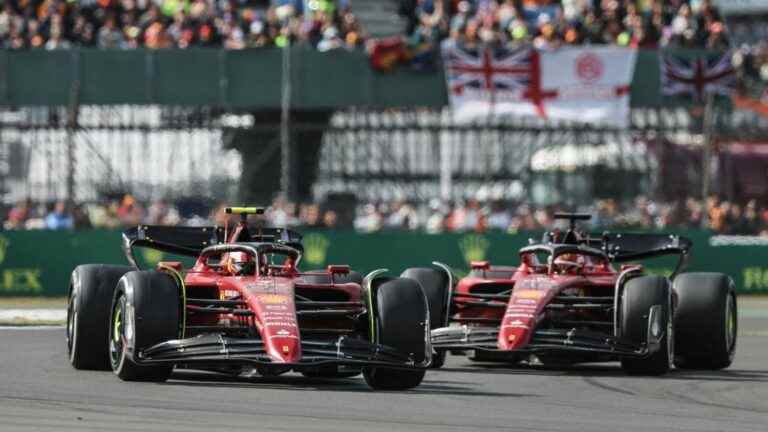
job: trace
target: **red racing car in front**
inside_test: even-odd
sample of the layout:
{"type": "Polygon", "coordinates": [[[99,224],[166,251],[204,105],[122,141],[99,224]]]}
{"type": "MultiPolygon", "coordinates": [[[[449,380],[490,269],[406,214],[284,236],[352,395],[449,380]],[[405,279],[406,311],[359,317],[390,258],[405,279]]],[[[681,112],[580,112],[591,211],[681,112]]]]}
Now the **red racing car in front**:
{"type": "Polygon", "coordinates": [[[408,389],[419,385],[431,360],[427,301],[420,287],[413,280],[381,276],[384,270],[375,271],[363,278],[345,266],[329,266],[326,271],[298,272],[297,267],[302,255],[301,234],[285,229],[248,227],[246,215],[264,213],[259,208],[228,208],[228,213],[240,213],[241,221],[233,228],[140,226],[127,230],[123,236],[126,253],[133,266],[83,265],[73,270],[70,287],[67,327],[67,349],[69,360],[76,369],[112,369],[121,379],[131,381],[166,381],[174,368],[197,369],[250,376],[255,373],[271,377],[294,370],[310,377],[339,378],[363,374],[367,383],[375,389],[408,389]],[[140,271],[133,254],[135,247],[148,247],[170,253],[197,257],[193,266],[185,271],[180,262],[160,262],[155,270],[140,271]]]}
{"type": "Polygon", "coordinates": [[[447,266],[435,262],[435,267],[407,269],[402,276],[419,282],[428,298],[431,320],[431,335],[434,354],[433,367],[440,367],[448,351],[462,353],[474,351],[473,360],[515,362],[523,361],[556,364],[619,360],[625,371],[634,374],[664,374],[674,365],[681,368],[720,369],[730,366],[735,353],[737,334],[737,308],[733,279],[721,273],[681,273],[692,248],[690,240],[676,235],[656,234],[604,234],[598,237],[581,234],[575,227],[577,220],[588,220],[591,216],[582,214],[557,214],[556,218],[570,220],[570,228],[565,232],[546,232],[542,242],[524,247],[519,251],[520,263],[517,267],[492,266],[487,262],[473,262],[470,274],[458,281],[447,266]],[[670,277],[646,273],[642,265],[632,262],[664,255],[679,255],[677,267],[670,277]]]}

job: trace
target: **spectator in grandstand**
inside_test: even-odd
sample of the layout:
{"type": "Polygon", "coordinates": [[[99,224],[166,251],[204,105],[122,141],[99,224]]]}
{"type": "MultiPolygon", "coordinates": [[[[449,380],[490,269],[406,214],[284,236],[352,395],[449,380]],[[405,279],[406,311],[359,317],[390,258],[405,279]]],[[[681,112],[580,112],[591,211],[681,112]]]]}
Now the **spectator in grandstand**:
{"type": "MultiPolygon", "coordinates": [[[[554,226],[553,214],[559,211],[583,211],[595,215],[590,226],[596,231],[611,229],[701,229],[703,215],[707,214],[707,228],[715,233],[738,235],[768,235],[768,206],[755,200],[743,202],[721,200],[713,195],[704,202],[691,198],[677,202],[658,202],[642,196],[622,205],[611,199],[598,200],[592,205],[577,208],[548,206],[539,207],[499,200],[484,202],[473,199],[458,201],[452,207],[436,199],[426,203],[411,203],[399,200],[388,203],[360,203],[351,226],[346,226],[335,210],[323,209],[325,203],[308,203],[298,206],[283,199],[277,199],[267,211],[265,217],[268,225],[289,227],[341,229],[352,228],[361,232],[374,232],[382,230],[422,230],[428,233],[453,232],[480,232],[491,230],[512,232],[541,230],[554,226]]],[[[168,225],[195,225],[235,223],[236,217],[225,214],[223,204],[215,207],[210,214],[206,205],[191,211],[179,212],[182,201],[173,204],[162,199],[150,202],[145,213],[143,205],[131,195],[125,195],[122,199],[101,203],[75,204],[68,215],[64,202],[57,202],[49,212],[44,205],[25,201],[19,202],[8,211],[2,225],[4,229],[55,229],[120,228],[144,223],[168,225]]]]}
{"type": "Polygon", "coordinates": [[[72,211],[73,229],[88,229],[93,228],[90,218],[86,210],[83,205],[79,204],[75,204],[72,211]]]}
{"type": "Polygon", "coordinates": [[[143,209],[139,203],[137,203],[133,196],[127,193],[123,198],[119,207],[116,213],[121,224],[125,226],[138,225],[143,220],[144,214],[143,209]]]}
{"type": "Polygon", "coordinates": [[[338,228],[338,217],[337,213],[333,210],[328,209],[323,214],[322,223],[321,227],[331,229],[338,228]]]}
{"type": "Polygon", "coordinates": [[[74,222],[72,217],[67,212],[66,202],[62,201],[57,201],[54,205],[52,209],[45,218],[45,228],[52,230],[69,229],[74,228],[74,222]]]}
{"type": "Polygon", "coordinates": [[[499,201],[493,201],[490,206],[489,214],[487,218],[487,226],[489,230],[507,230],[511,223],[511,219],[510,214],[507,210],[503,202],[499,201]]]}
{"type": "Polygon", "coordinates": [[[11,208],[7,215],[6,219],[3,225],[4,229],[8,230],[21,229],[25,229],[25,224],[31,212],[29,200],[25,200],[19,202],[11,208]]]}
{"type": "Polygon", "coordinates": [[[232,49],[265,46],[283,46],[292,41],[307,42],[324,50],[345,46],[351,48],[360,46],[365,37],[356,18],[350,11],[349,0],[274,0],[270,1],[220,0],[92,0],[79,2],[62,0],[4,0],[0,12],[0,42],[4,48],[15,49],[35,48],[62,49],[73,45],[111,49],[129,49],[143,47],[158,49],[173,47],[211,46],[232,49]]]}
{"type": "Polygon", "coordinates": [[[104,49],[114,49],[121,48],[124,42],[123,33],[120,29],[117,28],[116,20],[114,16],[110,15],[103,26],[98,30],[97,45],[98,47],[104,49]]]}
{"type": "Polygon", "coordinates": [[[523,43],[533,43],[538,49],[552,49],[564,44],[607,44],[645,48],[653,48],[663,45],[720,49],[730,44],[726,27],[716,7],[708,0],[693,2],[682,0],[636,2],[627,0],[598,1],[576,0],[453,0],[446,2],[434,0],[402,1],[401,13],[409,18],[408,34],[423,32],[425,28],[439,32],[441,37],[447,37],[450,43],[462,43],[471,48],[479,43],[516,45],[523,43]],[[449,6],[443,11],[442,4],[449,6]]]}
{"type": "Polygon", "coordinates": [[[313,204],[302,204],[300,208],[299,215],[299,225],[303,226],[312,227],[317,227],[321,226],[320,213],[320,208],[318,204],[311,203],[313,204]]]}
{"type": "Polygon", "coordinates": [[[383,217],[378,211],[375,205],[368,202],[367,204],[363,205],[360,210],[353,223],[354,228],[358,231],[363,232],[374,232],[380,230],[383,224],[383,217]]]}
{"type": "Polygon", "coordinates": [[[48,50],[69,49],[71,47],[71,43],[62,37],[61,30],[58,28],[51,28],[51,36],[49,40],[45,44],[45,49],[48,50]]]}
{"type": "Polygon", "coordinates": [[[153,202],[147,209],[145,220],[145,223],[160,225],[177,225],[180,221],[180,216],[176,208],[168,205],[166,201],[161,199],[153,202]]]}

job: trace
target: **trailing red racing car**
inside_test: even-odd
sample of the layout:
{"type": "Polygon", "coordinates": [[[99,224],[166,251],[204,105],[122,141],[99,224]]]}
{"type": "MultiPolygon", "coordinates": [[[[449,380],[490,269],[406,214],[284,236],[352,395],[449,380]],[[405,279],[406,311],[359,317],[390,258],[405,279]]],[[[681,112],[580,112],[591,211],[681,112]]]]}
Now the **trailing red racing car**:
{"type": "Polygon", "coordinates": [[[447,350],[459,352],[474,351],[474,359],[486,361],[538,361],[546,365],[619,360],[624,370],[632,374],[664,374],[674,365],[680,368],[719,369],[728,367],[733,360],[737,337],[737,306],[733,279],[721,273],[682,273],[693,244],[683,236],[657,234],[604,234],[596,238],[580,234],[575,227],[577,220],[588,220],[591,216],[582,214],[557,214],[556,218],[569,220],[570,228],[564,233],[554,231],[545,233],[542,243],[525,246],[519,251],[520,262],[517,267],[492,266],[486,262],[473,262],[470,274],[456,283],[450,269],[437,262],[433,268],[410,268],[401,275],[419,282],[427,296],[430,309],[432,346],[435,351],[433,367],[441,366],[447,350]],[[678,255],[677,267],[670,277],[646,273],[641,265],[627,262],[664,255],[678,255]]]}
{"type": "Polygon", "coordinates": [[[239,374],[279,375],[293,370],[310,377],[350,377],[362,373],[367,383],[374,389],[408,389],[419,385],[431,360],[426,296],[414,280],[381,276],[385,270],[374,271],[364,279],[346,266],[329,266],[327,270],[301,273],[296,269],[302,255],[301,235],[291,230],[272,228],[250,228],[246,221],[247,215],[264,213],[260,208],[229,208],[226,212],[240,214],[240,221],[231,231],[226,227],[169,227],[140,225],[123,233],[125,251],[132,266],[82,265],[73,270],[70,288],[66,337],[69,360],[76,369],[112,369],[121,379],[129,381],[165,381],[175,367],[239,374]],[[193,267],[185,271],[180,262],[160,262],[155,270],[140,270],[132,252],[138,246],[197,258],[193,267]]]}

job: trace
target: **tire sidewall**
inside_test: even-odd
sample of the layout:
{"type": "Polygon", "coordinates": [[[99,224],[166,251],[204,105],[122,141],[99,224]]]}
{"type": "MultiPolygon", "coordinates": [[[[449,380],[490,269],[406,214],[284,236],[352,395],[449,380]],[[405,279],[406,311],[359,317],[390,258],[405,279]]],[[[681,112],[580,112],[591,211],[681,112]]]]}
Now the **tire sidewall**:
{"type": "Polygon", "coordinates": [[[622,365],[628,372],[632,373],[656,375],[666,373],[672,365],[674,357],[673,347],[675,342],[672,305],[672,289],[669,282],[665,277],[656,275],[647,275],[633,278],[626,281],[622,291],[621,308],[619,316],[621,338],[635,345],[648,344],[649,309],[655,305],[662,305],[664,332],[660,340],[658,350],[644,358],[634,358],[626,357],[621,359],[622,365]]]}
{"type": "Polygon", "coordinates": [[[733,360],[738,342],[738,304],[733,280],[724,274],[716,273],[683,273],[675,279],[674,288],[677,299],[677,307],[675,313],[675,327],[679,338],[675,353],[675,364],[679,367],[701,369],[721,369],[730,365],[733,360]],[[732,337],[730,345],[728,342],[729,329],[732,337]],[[733,302],[729,314],[728,302],[733,302]]]}

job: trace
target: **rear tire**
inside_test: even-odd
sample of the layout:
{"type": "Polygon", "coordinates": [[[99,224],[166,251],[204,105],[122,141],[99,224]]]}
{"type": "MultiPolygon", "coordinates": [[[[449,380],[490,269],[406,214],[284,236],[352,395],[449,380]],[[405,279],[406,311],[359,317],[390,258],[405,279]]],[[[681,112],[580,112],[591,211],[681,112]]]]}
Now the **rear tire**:
{"type": "Polygon", "coordinates": [[[114,292],[120,278],[126,273],[133,269],[128,266],[117,266],[92,264],[79,266],[74,269],[71,277],[67,313],[66,344],[68,359],[75,369],[86,370],[109,370],[109,348],[106,342],[109,324],[110,310],[114,292]]]}
{"type": "MultiPolygon", "coordinates": [[[[402,278],[397,278],[389,280],[374,288],[374,298],[378,336],[378,343],[394,348],[402,353],[410,355],[416,364],[423,363],[427,355],[427,338],[429,333],[428,314],[428,306],[424,295],[418,283],[414,280],[402,278]]],[[[365,367],[363,371],[364,378],[371,388],[385,390],[404,390],[419,386],[425,374],[425,369],[403,369],[380,367],[365,367]]]]}
{"type": "Polygon", "coordinates": [[[620,313],[619,318],[621,337],[626,341],[638,346],[647,342],[649,312],[651,307],[655,305],[661,305],[661,321],[665,326],[658,351],[645,358],[621,358],[621,366],[627,373],[635,375],[662,375],[669,371],[671,363],[671,345],[674,338],[672,333],[671,302],[671,291],[668,280],[664,276],[650,275],[628,280],[625,284],[620,302],[620,313]]]}
{"type": "MultiPolygon", "coordinates": [[[[446,326],[446,318],[449,313],[447,304],[449,292],[452,288],[449,285],[450,280],[445,271],[438,270],[434,268],[408,268],[400,276],[417,281],[421,287],[427,300],[430,314],[430,329],[434,329],[441,328],[446,326]]],[[[439,368],[444,365],[446,354],[446,350],[435,350],[433,354],[431,368],[439,368]]]]}
{"type": "Polygon", "coordinates": [[[678,299],[674,317],[677,340],[675,348],[675,365],[680,368],[719,370],[730,366],[735,355],[738,327],[738,318],[735,285],[731,277],[718,273],[683,273],[675,279],[673,287],[678,299]]]}
{"type": "Polygon", "coordinates": [[[172,276],[162,272],[152,271],[135,271],[126,274],[119,282],[115,293],[109,329],[110,364],[114,373],[124,381],[165,381],[171,375],[173,364],[138,365],[134,358],[143,350],[161,342],[179,338],[179,288],[172,276]]]}

